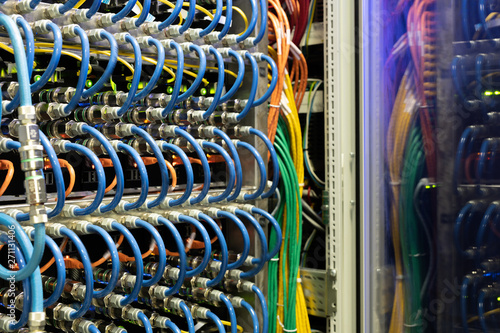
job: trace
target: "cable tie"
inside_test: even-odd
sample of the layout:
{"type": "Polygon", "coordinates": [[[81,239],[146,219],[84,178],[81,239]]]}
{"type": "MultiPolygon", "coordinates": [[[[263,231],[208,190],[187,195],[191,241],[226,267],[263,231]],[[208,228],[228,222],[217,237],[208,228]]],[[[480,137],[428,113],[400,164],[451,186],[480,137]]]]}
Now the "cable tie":
{"type": "Polygon", "coordinates": [[[418,327],[422,326],[422,324],[414,323],[415,324],[410,324],[404,323],[403,326],[406,327],[411,328],[418,327]]]}
{"type": "Polygon", "coordinates": [[[279,261],[279,258],[271,258],[270,261],[279,261]]]}
{"type": "Polygon", "coordinates": [[[415,254],[409,254],[410,257],[418,257],[427,256],[427,253],[419,253],[415,254]]]}
{"type": "Polygon", "coordinates": [[[285,327],[281,321],[279,316],[278,314],[277,318],[280,325],[283,329],[284,332],[296,332],[299,330],[296,328],[292,330],[289,330],[285,328],[285,327]]]}
{"type": "Polygon", "coordinates": [[[395,279],[398,280],[404,280],[404,275],[396,275],[395,279]]]}
{"type": "Polygon", "coordinates": [[[299,187],[303,187],[306,185],[303,183],[299,183],[299,185],[298,183],[299,187]]]}
{"type": "Polygon", "coordinates": [[[401,181],[392,181],[388,183],[392,186],[399,186],[401,185],[401,181]]]}
{"type": "Polygon", "coordinates": [[[277,105],[269,104],[270,107],[279,108],[280,108],[280,105],[277,105]]]}

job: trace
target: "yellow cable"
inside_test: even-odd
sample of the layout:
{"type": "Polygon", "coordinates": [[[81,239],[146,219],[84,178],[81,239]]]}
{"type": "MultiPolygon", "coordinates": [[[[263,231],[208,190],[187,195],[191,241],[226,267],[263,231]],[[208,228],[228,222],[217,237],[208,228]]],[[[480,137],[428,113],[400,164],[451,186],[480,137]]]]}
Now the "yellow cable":
{"type": "Polygon", "coordinates": [[[142,4],[138,1],[136,3],[137,8],[138,6],[139,8],[139,14],[138,14],[132,17],[134,18],[138,18],[142,12],[143,10],[142,4]]]}
{"type": "Polygon", "coordinates": [[[86,0],[81,0],[72,8],[76,9],[80,8],[86,0]]]}
{"type": "Polygon", "coordinates": [[[4,43],[0,43],[0,49],[6,50],[8,52],[12,54],[14,54],[14,50],[5,44],[4,43]]]}
{"type": "MultiPolygon", "coordinates": [[[[225,326],[230,327],[232,326],[230,322],[221,320],[221,323],[225,326]]],[[[239,325],[237,325],[237,331],[240,333],[242,333],[244,331],[242,327],[239,325]]]]}
{"type": "MultiPolygon", "coordinates": [[[[248,28],[249,24],[248,19],[245,13],[239,7],[233,6],[232,7],[233,11],[237,12],[242,18],[244,20],[245,26],[244,30],[240,33],[237,35],[243,35],[243,34],[248,28]]],[[[223,10],[225,10],[228,8],[225,6],[224,5],[223,10]]],[[[215,10],[212,10],[213,13],[215,13],[215,10]]]]}
{"type": "MultiPolygon", "coordinates": [[[[166,0],[158,0],[162,3],[165,4],[171,8],[175,8],[175,5],[170,2],[166,0]]],[[[182,15],[178,15],[179,19],[180,20],[179,25],[182,25],[184,19],[182,15]]]]}

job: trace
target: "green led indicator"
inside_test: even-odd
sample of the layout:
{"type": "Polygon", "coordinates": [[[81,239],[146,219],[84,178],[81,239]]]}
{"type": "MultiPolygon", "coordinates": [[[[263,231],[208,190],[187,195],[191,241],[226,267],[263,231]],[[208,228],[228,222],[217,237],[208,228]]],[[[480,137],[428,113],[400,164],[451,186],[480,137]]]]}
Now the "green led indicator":
{"type": "Polygon", "coordinates": [[[144,82],[140,82],[138,86],[138,89],[143,89],[144,87],[144,82]]]}
{"type": "Polygon", "coordinates": [[[41,78],[41,76],[40,75],[36,75],[34,78],[35,82],[40,80],[41,78]]]}
{"type": "Polygon", "coordinates": [[[85,86],[88,88],[92,87],[93,83],[92,80],[88,79],[89,80],[86,80],[85,86]]]}
{"type": "Polygon", "coordinates": [[[207,89],[205,88],[201,88],[200,91],[201,95],[204,96],[207,94],[207,89]]]}
{"type": "Polygon", "coordinates": [[[182,87],[182,91],[185,92],[187,91],[187,86],[183,85],[182,87]]]}
{"type": "Polygon", "coordinates": [[[131,90],[130,89],[132,84],[130,83],[127,84],[127,89],[131,90]]]}
{"type": "Polygon", "coordinates": [[[210,89],[210,94],[215,94],[216,89],[213,85],[210,89]]]}
{"type": "Polygon", "coordinates": [[[496,90],[498,91],[486,91],[484,92],[484,96],[494,96],[492,95],[498,96],[500,95],[500,91],[496,90]]]}
{"type": "Polygon", "coordinates": [[[172,86],[168,86],[166,91],[167,91],[168,94],[172,94],[174,90],[172,86]]]}

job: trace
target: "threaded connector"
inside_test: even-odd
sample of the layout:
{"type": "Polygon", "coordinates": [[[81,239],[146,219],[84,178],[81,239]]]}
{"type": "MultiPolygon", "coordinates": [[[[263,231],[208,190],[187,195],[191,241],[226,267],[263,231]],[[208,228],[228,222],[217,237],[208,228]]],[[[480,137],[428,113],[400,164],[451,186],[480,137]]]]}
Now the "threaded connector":
{"type": "Polygon", "coordinates": [[[238,35],[230,34],[232,35],[226,35],[222,40],[222,45],[225,47],[230,47],[235,45],[239,42],[237,42],[238,35]]]}
{"type": "Polygon", "coordinates": [[[90,20],[87,16],[87,13],[90,11],[87,9],[77,9],[71,16],[71,21],[77,24],[89,21],[90,20]]]}
{"type": "Polygon", "coordinates": [[[103,39],[103,38],[101,34],[104,30],[102,29],[93,29],[86,32],[88,36],[89,42],[93,43],[94,42],[102,41],[103,39]]]}
{"type": "Polygon", "coordinates": [[[50,235],[57,237],[62,237],[61,229],[65,227],[63,224],[59,223],[48,223],[46,226],[46,232],[49,236],[50,235]]]}
{"type": "Polygon", "coordinates": [[[43,13],[45,18],[51,20],[55,18],[63,16],[64,15],[60,13],[60,8],[64,5],[60,3],[57,3],[55,4],[50,5],[46,8],[45,8],[43,13]]]}
{"type": "Polygon", "coordinates": [[[105,13],[107,14],[103,14],[97,18],[96,23],[100,28],[104,28],[112,26],[114,23],[112,20],[114,14],[110,13],[105,13]]]}
{"type": "Polygon", "coordinates": [[[79,26],[75,24],[71,24],[69,25],[63,26],[61,30],[61,35],[62,33],[63,38],[72,38],[77,37],[76,28],[79,26]]]}
{"type": "Polygon", "coordinates": [[[31,25],[34,34],[47,34],[51,31],[48,28],[48,23],[52,22],[49,20],[40,20],[33,22],[31,25]]]}
{"type": "Polygon", "coordinates": [[[204,42],[207,44],[211,45],[215,44],[219,42],[219,37],[218,39],[219,33],[220,32],[211,32],[203,37],[204,42]]]}
{"type": "Polygon", "coordinates": [[[166,38],[175,38],[180,36],[181,34],[180,32],[181,26],[177,25],[171,25],[164,30],[164,34],[166,38]]]}
{"type": "Polygon", "coordinates": [[[106,307],[118,308],[122,308],[121,301],[126,298],[125,297],[121,295],[113,294],[107,294],[109,295],[105,296],[104,301],[106,307]]]}
{"type": "Polygon", "coordinates": [[[61,303],[59,303],[53,310],[53,316],[55,320],[58,320],[71,321],[71,315],[77,311],[71,307],[61,303]]]}

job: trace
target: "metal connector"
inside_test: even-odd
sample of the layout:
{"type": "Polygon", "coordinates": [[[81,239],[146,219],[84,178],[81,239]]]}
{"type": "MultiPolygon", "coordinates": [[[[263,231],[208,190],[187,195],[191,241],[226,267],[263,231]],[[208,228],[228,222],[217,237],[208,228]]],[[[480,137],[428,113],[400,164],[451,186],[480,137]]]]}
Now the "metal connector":
{"type": "Polygon", "coordinates": [[[94,42],[102,41],[103,39],[101,35],[101,33],[105,30],[101,29],[93,29],[86,32],[88,36],[89,42],[93,43],[94,42]]]}
{"type": "Polygon", "coordinates": [[[79,26],[75,24],[71,24],[69,25],[63,26],[61,29],[61,33],[64,39],[65,38],[72,38],[77,37],[76,28],[79,26]]]}
{"type": "Polygon", "coordinates": [[[45,18],[48,19],[52,20],[52,19],[63,16],[64,15],[60,13],[60,8],[64,5],[60,3],[57,3],[55,4],[50,5],[46,8],[45,8],[43,13],[45,18]]]}

